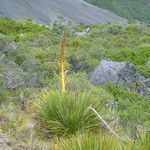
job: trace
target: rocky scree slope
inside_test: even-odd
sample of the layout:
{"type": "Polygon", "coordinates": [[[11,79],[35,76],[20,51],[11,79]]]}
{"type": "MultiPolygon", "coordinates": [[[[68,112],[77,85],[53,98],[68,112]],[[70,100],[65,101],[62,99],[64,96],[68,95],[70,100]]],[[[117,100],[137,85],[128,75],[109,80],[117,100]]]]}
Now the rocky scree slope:
{"type": "Polygon", "coordinates": [[[99,8],[86,2],[82,0],[54,0],[35,0],[37,1],[31,0],[0,0],[0,15],[15,19],[28,18],[30,18],[34,20],[43,24],[48,24],[57,21],[61,21],[62,24],[77,23],[88,23],[93,24],[97,23],[118,22],[125,22],[125,19],[122,18],[111,12],[104,9],[99,8]]]}

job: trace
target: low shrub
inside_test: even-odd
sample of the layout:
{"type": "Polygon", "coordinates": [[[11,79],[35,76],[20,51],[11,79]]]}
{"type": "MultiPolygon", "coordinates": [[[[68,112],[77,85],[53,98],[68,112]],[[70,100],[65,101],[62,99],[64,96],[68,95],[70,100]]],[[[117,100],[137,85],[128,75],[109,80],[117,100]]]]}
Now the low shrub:
{"type": "Polygon", "coordinates": [[[121,125],[122,123],[125,128],[124,129],[129,131],[130,132],[130,136],[137,136],[135,130],[137,130],[139,126],[142,126],[143,130],[145,127],[145,129],[149,127],[150,124],[149,123],[150,115],[149,117],[150,111],[149,106],[150,104],[149,97],[144,97],[134,92],[132,92],[125,88],[111,83],[109,83],[105,85],[105,89],[114,97],[117,107],[117,111],[119,113],[121,125]]]}
{"type": "Polygon", "coordinates": [[[146,65],[148,66],[137,66],[137,69],[141,74],[142,75],[148,78],[149,76],[150,78],[150,66],[146,65]]]}
{"type": "Polygon", "coordinates": [[[5,91],[0,89],[0,106],[2,103],[3,102],[6,100],[6,94],[3,92],[5,91]]]}
{"type": "Polygon", "coordinates": [[[108,54],[108,57],[115,61],[129,61],[133,63],[135,65],[144,65],[148,61],[150,57],[150,52],[149,54],[150,48],[150,46],[148,45],[142,45],[140,46],[135,49],[124,49],[116,51],[113,51],[108,54]]]}

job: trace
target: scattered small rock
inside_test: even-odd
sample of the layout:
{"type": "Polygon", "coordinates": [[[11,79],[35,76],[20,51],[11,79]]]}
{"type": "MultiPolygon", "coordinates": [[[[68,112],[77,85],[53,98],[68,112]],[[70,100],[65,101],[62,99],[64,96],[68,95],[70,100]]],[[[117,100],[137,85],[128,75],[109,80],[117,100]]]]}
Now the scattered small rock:
{"type": "Polygon", "coordinates": [[[75,35],[82,36],[88,35],[90,33],[91,29],[89,28],[87,28],[82,31],[84,32],[75,32],[75,35]]]}

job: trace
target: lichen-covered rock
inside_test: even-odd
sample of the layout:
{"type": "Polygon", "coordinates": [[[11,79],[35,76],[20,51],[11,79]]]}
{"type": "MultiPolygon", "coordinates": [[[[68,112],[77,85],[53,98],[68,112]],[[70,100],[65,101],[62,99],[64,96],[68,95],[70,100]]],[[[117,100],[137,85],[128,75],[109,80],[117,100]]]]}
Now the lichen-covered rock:
{"type": "Polygon", "coordinates": [[[0,72],[0,76],[4,81],[3,87],[5,88],[9,88],[14,89],[22,85],[24,85],[25,81],[24,77],[25,78],[24,72],[20,69],[16,68],[7,68],[9,69],[4,70],[6,71],[0,72]]]}
{"type": "Polygon", "coordinates": [[[18,48],[16,44],[14,43],[16,42],[13,42],[5,36],[1,34],[0,35],[0,52],[13,51],[17,49],[18,48]]]}
{"type": "Polygon", "coordinates": [[[36,76],[30,76],[32,77],[28,77],[26,80],[26,85],[29,87],[37,87],[37,89],[40,85],[38,83],[38,77],[36,76]]]}
{"type": "Polygon", "coordinates": [[[108,82],[110,82],[121,85],[127,87],[131,90],[135,90],[139,93],[143,95],[144,95],[145,91],[148,90],[147,84],[146,84],[149,79],[146,79],[139,74],[133,64],[129,62],[117,62],[105,60],[102,60],[100,64],[98,65],[94,71],[90,76],[89,79],[93,84],[98,85],[102,85],[108,82]]]}
{"type": "Polygon", "coordinates": [[[0,64],[4,64],[5,63],[7,59],[5,55],[1,53],[0,54],[0,64]]]}

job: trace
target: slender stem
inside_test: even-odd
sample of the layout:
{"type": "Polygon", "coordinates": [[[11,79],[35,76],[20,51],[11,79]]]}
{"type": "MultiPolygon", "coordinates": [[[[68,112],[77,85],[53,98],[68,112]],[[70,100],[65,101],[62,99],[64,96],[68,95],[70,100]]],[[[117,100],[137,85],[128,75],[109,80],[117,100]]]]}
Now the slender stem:
{"type": "Polygon", "coordinates": [[[106,122],[98,113],[95,109],[90,106],[88,109],[93,111],[94,113],[99,119],[106,127],[110,132],[111,134],[112,132],[115,136],[123,141],[126,141],[123,139],[114,132],[113,130],[106,122]]]}

